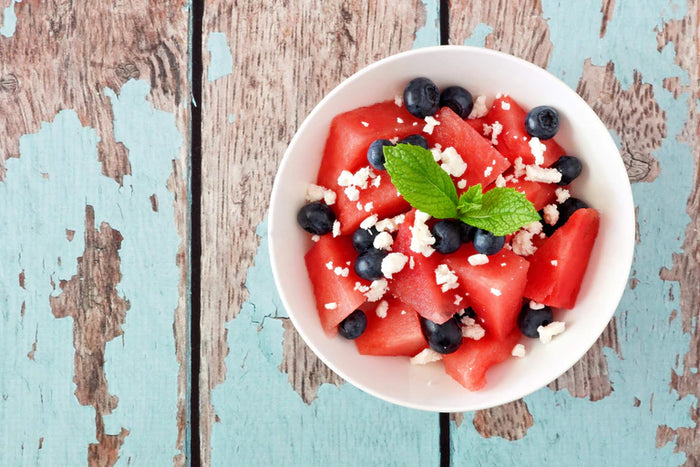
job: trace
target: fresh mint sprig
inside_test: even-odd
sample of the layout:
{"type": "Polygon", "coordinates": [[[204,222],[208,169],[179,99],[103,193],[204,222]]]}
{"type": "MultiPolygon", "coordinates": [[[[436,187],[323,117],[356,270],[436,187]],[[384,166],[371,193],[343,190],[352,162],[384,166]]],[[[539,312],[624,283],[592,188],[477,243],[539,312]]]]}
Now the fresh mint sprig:
{"type": "Polygon", "coordinates": [[[475,227],[489,231],[498,236],[509,234],[532,222],[540,220],[540,216],[525,195],[511,188],[494,188],[484,193],[480,184],[472,186],[458,198],[455,186],[451,178],[434,159],[431,152],[419,146],[404,144],[384,147],[385,167],[398,191],[411,206],[436,218],[455,218],[475,227]]]}

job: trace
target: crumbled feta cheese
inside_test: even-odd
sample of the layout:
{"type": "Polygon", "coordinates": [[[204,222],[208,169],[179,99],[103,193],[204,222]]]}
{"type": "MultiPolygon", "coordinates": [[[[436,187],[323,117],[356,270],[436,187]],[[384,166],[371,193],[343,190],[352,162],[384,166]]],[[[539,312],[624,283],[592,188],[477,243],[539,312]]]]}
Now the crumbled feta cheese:
{"type": "Polygon", "coordinates": [[[373,214],[365,219],[361,222],[360,227],[363,229],[368,230],[376,224],[378,219],[378,215],[377,214],[373,214]]]}
{"type": "Polygon", "coordinates": [[[337,303],[333,302],[329,303],[326,303],[324,306],[324,308],[329,310],[333,310],[337,308],[337,303]]]}
{"type": "Polygon", "coordinates": [[[422,365],[442,360],[442,355],[429,348],[426,348],[416,355],[410,359],[410,363],[414,365],[422,365]]]}
{"type": "Polygon", "coordinates": [[[480,118],[484,116],[488,113],[489,109],[486,105],[486,97],[482,95],[475,98],[473,108],[471,112],[468,116],[469,119],[473,119],[480,118]]]}
{"type": "Polygon", "coordinates": [[[394,145],[396,145],[400,138],[397,136],[394,137],[389,139],[390,142],[394,145]]]}
{"type": "Polygon", "coordinates": [[[368,127],[369,125],[369,123],[364,121],[361,121],[361,123],[364,127],[368,127]]]}
{"type": "Polygon", "coordinates": [[[382,300],[378,305],[375,311],[375,312],[379,318],[386,318],[388,309],[388,303],[386,300],[382,300]]]}
{"type": "Polygon", "coordinates": [[[433,132],[434,127],[440,125],[440,122],[433,117],[432,116],[428,116],[424,119],[426,123],[426,124],[423,128],[423,132],[427,133],[428,134],[432,134],[433,132]]]}
{"type": "Polygon", "coordinates": [[[509,102],[503,101],[501,101],[501,108],[504,110],[510,110],[511,106],[509,102]]]}
{"type": "Polygon", "coordinates": [[[539,337],[541,343],[546,344],[550,343],[553,337],[562,333],[565,331],[565,323],[563,322],[554,321],[545,326],[538,326],[537,330],[539,337]]]}
{"type": "Polygon", "coordinates": [[[383,259],[381,263],[381,270],[383,275],[388,279],[392,279],[394,274],[400,272],[405,266],[408,261],[409,260],[407,256],[401,253],[396,252],[394,253],[390,253],[385,257],[383,259]]]}
{"type": "Polygon", "coordinates": [[[507,264],[508,263],[504,262],[500,264],[501,267],[505,267],[507,264]]]}
{"type": "Polygon", "coordinates": [[[428,227],[425,223],[432,217],[421,211],[417,210],[415,214],[414,225],[408,228],[412,234],[410,247],[411,251],[422,254],[423,256],[428,257],[435,251],[431,246],[435,243],[435,239],[432,235],[428,227]]]}
{"type": "Polygon", "coordinates": [[[397,117],[396,121],[398,121],[396,122],[400,124],[404,123],[404,120],[402,118],[398,117],[397,117]]]}
{"type": "Polygon", "coordinates": [[[559,183],[563,174],[555,169],[548,168],[544,168],[534,165],[528,165],[525,167],[526,171],[526,175],[525,180],[533,181],[543,183],[559,183]]]}
{"type": "Polygon", "coordinates": [[[338,185],[342,187],[346,187],[352,185],[353,183],[353,174],[347,170],[343,170],[338,177],[337,180],[338,185]]]}
{"type": "Polygon", "coordinates": [[[332,261],[329,261],[329,262],[324,265],[330,270],[333,270],[334,266],[332,261]]]}
{"type": "Polygon", "coordinates": [[[492,172],[493,168],[492,166],[488,166],[484,171],[484,176],[485,178],[489,177],[492,172]]]}
{"type": "Polygon", "coordinates": [[[492,127],[491,138],[491,143],[494,145],[498,145],[498,137],[501,133],[503,129],[503,125],[496,121],[490,126],[492,127]]]}
{"type": "Polygon", "coordinates": [[[454,305],[459,306],[462,301],[463,301],[463,297],[459,295],[456,294],[455,297],[455,299],[453,303],[454,305]]]}
{"type": "Polygon", "coordinates": [[[552,266],[556,266],[554,267],[558,266],[558,261],[556,260],[551,260],[550,262],[552,266]]]}
{"type": "Polygon", "coordinates": [[[460,179],[457,183],[457,187],[460,189],[462,189],[466,188],[467,184],[467,181],[464,179],[460,179]]]}
{"type": "Polygon", "coordinates": [[[318,242],[320,240],[320,236],[318,235],[313,235],[311,238],[312,241],[314,242],[318,242]]]}
{"type": "Polygon", "coordinates": [[[468,262],[473,266],[477,266],[486,264],[490,261],[489,260],[488,256],[484,254],[478,253],[479,254],[474,254],[468,257],[468,262]]]}
{"type": "Polygon", "coordinates": [[[409,266],[411,270],[413,270],[415,266],[414,256],[410,256],[409,261],[409,266]]]}
{"type": "Polygon", "coordinates": [[[334,272],[337,276],[348,277],[349,273],[349,268],[342,268],[338,266],[334,268],[334,272]]]}
{"type": "Polygon", "coordinates": [[[539,234],[539,238],[542,239],[546,239],[546,234],[543,232],[539,234]]]}
{"type": "Polygon", "coordinates": [[[458,279],[454,271],[450,270],[446,264],[439,264],[435,270],[436,284],[441,286],[442,293],[448,292],[446,291],[459,287],[458,279]]]}
{"type": "Polygon", "coordinates": [[[492,126],[488,124],[484,123],[482,127],[482,134],[485,136],[490,136],[493,130],[492,126]]]}
{"type": "Polygon", "coordinates": [[[547,148],[544,144],[540,142],[539,138],[535,137],[532,137],[528,144],[530,146],[530,150],[535,160],[535,163],[538,167],[544,163],[544,157],[543,155],[547,148]]]}
{"type": "Polygon", "coordinates": [[[349,266],[351,265],[351,261],[346,261],[346,265],[349,266]]]}
{"type": "Polygon", "coordinates": [[[533,300],[532,299],[529,303],[529,308],[533,310],[539,310],[544,308],[545,306],[544,304],[540,304],[536,302],[533,300]]]}
{"type": "Polygon", "coordinates": [[[526,230],[520,230],[513,236],[511,242],[512,246],[512,250],[518,255],[523,256],[529,256],[535,253],[538,248],[532,244],[533,233],[526,230]]]}
{"type": "Polygon", "coordinates": [[[535,221],[527,225],[523,228],[534,235],[541,233],[543,228],[541,222],[539,221],[535,221]]]}
{"type": "Polygon", "coordinates": [[[306,191],[306,200],[309,202],[313,202],[322,200],[329,206],[334,204],[336,200],[336,194],[334,191],[318,185],[312,184],[308,184],[306,191]]]}
{"type": "Polygon", "coordinates": [[[380,220],[375,224],[375,228],[380,232],[384,231],[389,232],[394,232],[398,229],[398,225],[402,224],[405,219],[405,214],[401,214],[393,218],[387,218],[380,220]]]}
{"type": "Polygon", "coordinates": [[[412,126],[417,126],[418,124],[418,122],[413,122],[412,126]]]}
{"type": "Polygon", "coordinates": [[[570,198],[570,193],[568,189],[564,188],[557,188],[555,191],[557,204],[563,204],[566,200],[570,198]]]}
{"type": "Polygon", "coordinates": [[[344,189],[345,194],[349,201],[357,201],[359,198],[359,191],[356,187],[351,185],[344,189]]]}
{"type": "Polygon", "coordinates": [[[490,290],[491,294],[495,295],[496,296],[501,296],[501,294],[502,294],[500,290],[495,288],[491,288],[490,290]]]}
{"type": "Polygon", "coordinates": [[[375,249],[382,250],[390,250],[393,243],[393,238],[390,233],[386,232],[379,232],[375,237],[373,241],[373,245],[375,249]]]}
{"type": "Polygon", "coordinates": [[[437,162],[439,162],[441,161],[442,153],[441,149],[437,147],[434,147],[430,149],[430,150],[434,160],[437,162]]]}
{"type": "Polygon", "coordinates": [[[545,222],[550,225],[555,225],[559,219],[559,212],[556,204],[547,204],[543,209],[543,217],[545,222]]]}
{"type": "Polygon", "coordinates": [[[371,185],[375,187],[379,187],[381,182],[381,176],[379,175],[377,175],[373,180],[371,183],[371,185]]]}
{"type": "Polygon", "coordinates": [[[340,236],[341,234],[341,225],[339,221],[337,220],[333,221],[332,234],[334,238],[340,236]]]}
{"type": "Polygon", "coordinates": [[[362,203],[358,201],[356,205],[356,209],[359,211],[364,211],[364,207],[362,203]]]}
{"type": "Polygon", "coordinates": [[[358,170],[353,176],[353,185],[354,185],[361,189],[366,189],[368,185],[368,181],[370,177],[374,174],[371,167],[367,166],[358,170]]]}
{"type": "Polygon", "coordinates": [[[526,354],[526,350],[524,345],[522,344],[516,344],[513,348],[511,354],[513,356],[520,358],[524,357],[526,354]]]}
{"type": "Polygon", "coordinates": [[[370,302],[375,302],[382,298],[388,288],[388,282],[384,278],[373,281],[370,285],[369,290],[364,294],[370,302]]]}
{"type": "Polygon", "coordinates": [[[455,177],[459,177],[463,175],[467,168],[467,165],[462,158],[453,147],[449,147],[440,153],[441,168],[450,175],[455,177]]]}
{"type": "Polygon", "coordinates": [[[365,204],[364,209],[365,212],[370,212],[373,208],[373,202],[369,202],[365,204]]]}
{"type": "Polygon", "coordinates": [[[354,289],[354,290],[364,293],[370,290],[370,287],[364,285],[359,282],[355,282],[354,289]]]}
{"type": "Polygon", "coordinates": [[[485,333],[484,329],[481,325],[474,322],[473,324],[466,325],[462,327],[462,333],[463,337],[468,338],[474,340],[479,340],[484,337],[485,333]]]}
{"type": "Polygon", "coordinates": [[[526,167],[524,163],[523,162],[521,157],[517,157],[514,161],[514,178],[518,178],[526,174],[526,167]]]}
{"type": "Polygon", "coordinates": [[[403,97],[400,95],[396,95],[394,98],[394,102],[396,106],[401,107],[403,104],[403,97]]]}
{"type": "Polygon", "coordinates": [[[506,186],[506,182],[505,178],[501,175],[499,174],[495,181],[495,183],[496,187],[500,187],[501,188],[506,186]]]}

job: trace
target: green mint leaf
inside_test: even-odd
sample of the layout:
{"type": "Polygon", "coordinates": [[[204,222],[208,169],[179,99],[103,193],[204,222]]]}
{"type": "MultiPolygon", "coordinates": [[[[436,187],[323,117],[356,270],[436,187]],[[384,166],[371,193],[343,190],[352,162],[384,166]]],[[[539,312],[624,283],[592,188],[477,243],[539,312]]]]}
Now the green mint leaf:
{"type": "Polygon", "coordinates": [[[404,144],[399,144],[395,146],[385,146],[383,150],[385,157],[385,167],[398,191],[411,206],[436,218],[456,218],[458,200],[455,186],[451,178],[439,165],[434,159],[430,151],[419,146],[404,144]]]}
{"type": "Polygon", "coordinates": [[[480,209],[482,205],[482,197],[483,197],[481,184],[478,184],[471,187],[460,196],[457,208],[459,213],[463,215],[480,209]]]}
{"type": "Polygon", "coordinates": [[[481,207],[476,210],[462,213],[461,209],[459,219],[468,224],[489,231],[498,236],[507,235],[532,222],[539,221],[540,217],[533,205],[524,195],[512,188],[494,188],[483,194],[481,207]]]}

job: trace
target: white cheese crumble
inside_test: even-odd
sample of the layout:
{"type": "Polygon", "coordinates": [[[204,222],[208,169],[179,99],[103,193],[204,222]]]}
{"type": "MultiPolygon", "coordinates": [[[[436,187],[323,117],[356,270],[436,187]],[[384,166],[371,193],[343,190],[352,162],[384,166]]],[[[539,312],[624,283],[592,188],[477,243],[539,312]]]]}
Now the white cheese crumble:
{"type": "Polygon", "coordinates": [[[364,294],[366,292],[370,290],[370,287],[362,284],[359,282],[355,282],[354,289],[355,290],[360,292],[364,294]]]}
{"type": "Polygon", "coordinates": [[[359,211],[364,211],[364,207],[362,203],[358,201],[356,205],[356,209],[359,211]]]}
{"type": "Polygon", "coordinates": [[[455,299],[453,303],[454,305],[459,306],[462,301],[463,301],[463,297],[459,295],[456,294],[455,297],[455,299]]]}
{"type": "Polygon", "coordinates": [[[514,161],[514,174],[515,178],[518,178],[526,174],[526,167],[522,160],[522,157],[517,157],[514,161]]]}
{"type": "Polygon", "coordinates": [[[547,204],[543,209],[543,217],[545,222],[550,225],[555,225],[559,219],[559,212],[556,204],[547,204]]]}
{"type": "Polygon", "coordinates": [[[551,260],[550,262],[552,266],[556,266],[554,267],[558,266],[558,261],[556,260],[551,260]]]}
{"type": "Polygon", "coordinates": [[[487,255],[479,253],[472,255],[468,257],[468,261],[470,265],[475,266],[483,265],[488,263],[489,259],[487,255]]]}
{"type": "Polygon", "coordinates": [[[473,108],[471,112],[468,116],[469,119],[473,119],[480,118],[484,116],[488,113],[489,109],[486,105],[486,97],[482,95],[475,98],[473,108]]]}
{"type": "Polygon", "coordinates": [[[541,233],[543,228],[541,222],[539,221],[535,221],[527,225],[523,228],[534,235],[541,233]]]}
{"type": "Polygon", "coordinates": [[[532,137],[528,143],[531,153],[535,159],[535,163],[538,167],[544,163],[544,155],[543,155],[547,148],[537,137],[532,137]]]}
{"type": "Polygon", "coordinates": [[[525,180],[543,183],[557,183],[561,180],[562,174],[555,169],[548,168],[544,168],[534,165],[528,165],[525,167],[526,171],[526,175],[525,180]]]}
{"type": "Polygon", "coordinates": [[[378,215],[377,214],[373,214],[365,219],[361,222],[360,227],[363,229],[368,230],[376,224],[378,219],[378,215]]]}
{"type": "Polygon", "coordinates": [[[539,337],[541,343],[546,344],[550,343],[553,337],[562,333],[565,331],[565,323],[563,322],[554,321],[545,326],[538,326],[537,330],[539,337]]]}
{"type": "Polygon", "coordinates": [[[520,256],[529,256],[535,253],[537,249],[537,247],[533,245],[532,240],[534,234],[526,230],[521,230],[513,236],[511,243],[513,252],[520,256]]]}
{"type": "Polygon", "coordinates": [[[320,236],[318,235],[313,235],[311,238],[312,241],[314,242],[318,242],[320,240],[320,236]]]}
{"type": "Polygon", "coordinates": [[[404,122],[404,120],[402,118],[398,117],[397,117],[396,121],[398,122],[396,123],[403,124],[404,122]]]}
{"type": "Polygon", "coordinates": [[[365,127],[369,127],[369,123],[364,121],[361,121],[361,124],[365,127]]]}
{"type": "Polygon", "coordinates": [[[332,234],[334,238],[340,236],[341,234],[341,225],[339,221],[337,220],[333,221],[332,234]]]}
{"type": "Polygon", "coordinates": [[[379,187],[381,182],[381,176],[379,175],[377,175],[373,180],[371,183],[371,185],[375,187],[379,187]]]}
{"type": "Polygon", "coordinates": [[[378,305],[375,311],[375,312],[379,318],[386,318],[388,309],[388,303],[386,300],[382,300],[378,305]]]}
{"type": "Polygon", "coordinates": [[[329,270],[333,270],[334,266],[332,261],[329,261],[329,262],[325,264],[326,268],[329,270]]]}
{"type": "Polygon", "coordinates": [[[442,360],[442,355],[429,348],[426,348],[416,355],[410,359],[410,363],[414,365],[422,365],[442,360]]]}
{"type": "Polygon", "coordinates": [[[497,187],[498,187],[502,188],[506,186],[506,182],[505,178],[501,175],[499,174],[495,181],[496,188],[497,187]]]}
{"type": "Polygon", "coordinates": [[[466,317],[465,320],[463,316],[462,322],[465,324],[462,328],[462,333],[463,337],[468,338],[474,340],[479,340],[484,337],[485,333],[484,329],[481,325],[476,323],[474,319],[466,317]]]}
{"type": "Polygon", "coordinates": [[[492,166],[488,166],[484,171],[484,176],[485,178],[489,177],[492,172],[493,168],[492,166]]]}
{"type": "Polygon", "coordinates": [[[393,243],[393,238],[390,233],[386,232],[379,232],[375,237],[373,241],[373,245],[375,249],[382,250],[390,250],[393,243]]]}
{"type": "Polygon", "coordinates": [[[495,288],[491,288],[490,291],[494,296],[501,296],[502,293],[501,290],[495,288]]]}
{"type": "Polygon", "coordinates": [[[501,108],[504,110],[510,110],[511,106],[509,102],[503,101],[501,101],[501,108]]]}
{"type": "Polygon", "coordinates": [[[394,102],[396,106],[401,107],[403,104],[403,97],[400,95],[396,95],[394,98],[394,102]]]}
{"type": "Polygon", "coordinates": [[[345,194],[349,201],[358,201],[359,197],[359,190],[354,186],[348,186],[348,187],[344,189],[345,194]]]}
{"type": "Polygon", "coordinates": [[[382,298],[388,288],[388,282],[384,278],[373,281],[370,285],[369,290],[364,294],[369,302],[375,302],[382,298]]]}
{"type": "Polygon", "coordinates": [[[566,200],[570,198],[570,193],[568,189],[564,188],[557,188],[555,191],[557,204],[563,204],[566,200]]]}
{"type": "Polygon", "coordinates": [[[446,264],[439,264],[435,270],[436,284],[441,286],[442,293],[448,292],[446,291],[459,287],[458,279],[454,271],[450,270],[446,264]]]}
{"type": "Polygon", "coordinates": [[[492,130],[491,135],[491,143],[494,145],[498,145],[498,137],[501,133],[503,129],[503,125],[496,121],[491,125],[492,130]]]}
{"type": "Polygon", "coordinates": [[[435,243],[435,239],[432,235],[426,223],[430,218],[431,216],[421,211],[417,210],[415,214],[414,224],[408,228],[412,232],[410,247],[411,251],[422,254],[423,256],[428,257],[435,251],[431,246],[435,243]]]}
{"type": "Polygon", "coordinates": [[[333,310],[337,308],[337,303],[333,302],[329,303],[326,303],[324,306],[325,309],[329,310],[333,310]]]}
{"type": "Polygon", "coordinates": [[[373,202],[369,202],[364,205],[364,211],[366,212],[370,212],[373,208],[373,202]]]}
{"type": "Polygon", "coordinates": [[[394,137],[389,139],[390,142],[394,145],[396,145],[400,138],[397,136],[394,137]]]}
{"type": "Polygon", "coordinates": [[[374,227],[380,232],[384,231],[389,232],[394,232],[398,230],[398,226],[404,222],[405,218],[405,214],[401,214],[391,218],[387,218],[377,221],[374,227]]]}
{"type": "Polygon", "coordinates": [[[532,299],[529,303],[529,308],[533,310],[539,310],[545,308],[545,305],[543,304],[538,303],[533,300],[532,299]]]}
{"type": "Polygon", "coordinates": [[[467,165],[462,158],[453,147],[449,147],[442,151],[436,147],[431,150],[434,160],[441,163],[441,168],[450,175],[455,177],[459,177],[463,175],[467,168],[467,165]]]}
{"type": "Polygon", "coordinates": [[[392,279],[394,274],[400,272],[405,266],[408,261],[409,260],[407,256],[401,253],[396,252],[394,253],[390,253],[382,260],[381,267],[381,271],[384,276],[388,279],[392,279]]]}
{"type": "Polygon", "coordinates": [[[488,136],[492,134],[493,129],[491,125],[484,123],[482,127],[482,133],[484,136],[488,136]]]}
{"type": "Polygon", "coordinates": [[[337,182],[340,187],[347,187],[354,186],[360,189],[366,189],[368,185],[368,179],[376,177],[370,166],[367,166],[360,169],[354,174],[347,170],[343,170],[338,177],[337,182]]]}
{"type": "Polygon", "coordinates": [[[526,354],[526,350],[524,345],[522,344],[516,344],[513,348],[511,354],[513,356],[520,358],[524,357],[526,354]]]}
{"type": "Polygon", "coordinates": [[[318,185],[314,184],[308,184],[306,191],[306,200],[309,202],[313,202],[323,200],[328,206],[333,205],[336,201],[337,197],[334,191],[318,185]]]}
{"type": "Polygon", "coordinates": [[[409,266],[411,270],[413,270],[415,266],[414,256],[410,256],[409,261],[409,266]]]}
{"type": "Polygon", "coordinates": [[[337,276],[348,277],[349,273],[349,268],[345,267],[345,268],[338,266],[334,268],[334,272],[337,276]]]}
{"type": "Polygon", "coordinates": [[[460,179],[457,183],[457,187],[460,189],[462,189],[466,188],[467,184],[467,181],[464,179],[460,179]]]}
{"type": "Polygon", "coordinates": [[[433,132],[434,127],[440,125],[440,122],[433,117],[432,116],[428,116],[424,119],[426,123],[426,124],[423,128],[423,132],[427,133],[428,134],[432,134],[433,132]]]}

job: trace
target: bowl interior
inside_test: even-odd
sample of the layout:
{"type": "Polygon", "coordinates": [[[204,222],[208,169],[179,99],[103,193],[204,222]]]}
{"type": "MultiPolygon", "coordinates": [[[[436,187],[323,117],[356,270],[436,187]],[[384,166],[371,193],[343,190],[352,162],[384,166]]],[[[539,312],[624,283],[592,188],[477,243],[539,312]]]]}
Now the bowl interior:
{"type": "Polygon", "coordinates": [[[469,411],[495,406],[520,398],[551,382],[573,365],[593,344],[610,320],[623,293],[631,265],[634,242],[634,209],[629,181],[618,151],[607,130],[587,104],[565,84],[542,69],[514,57],[485,49],[459,46],[443,46],[416,50],[387,58],[362,70],[341,84],[322,100],[304,122],[293,139],[283,159],[274,184],[269,217],[269,244],[273,273],[282,300],[298,331],[309,346],[325,363],[346,380],[375,396],[408,407],[437,411],[469,411]],[[570,192],[601,212],[600,229],[575,309],[557,312],[555,318],[566,322],[567,330],[548,345],[524,338],[527,354],[524,358],[513,358],[489,371],[487,387],[477,392],[469,392],[445,374],[441,363],[414,367],[403,357],[371,357],[358,355],[353,343],[338,337],[329,339],[322,331],[303,258],[312,243],[296,222],[296,213],[304,203],[306,185],[315,181],[330,123],[336,114],[400,95],[409,80],[418,76],[428,76],[441,88],[451,85],[461,85],[476,95],[486,95],[488,104],[499,93],[508,93],[526,109],[545,104],[554,106],[559,112],[561,121],[557,141],[571,154],[581,158],[584,166],[583,174],[571,185],[570,192]]]}

